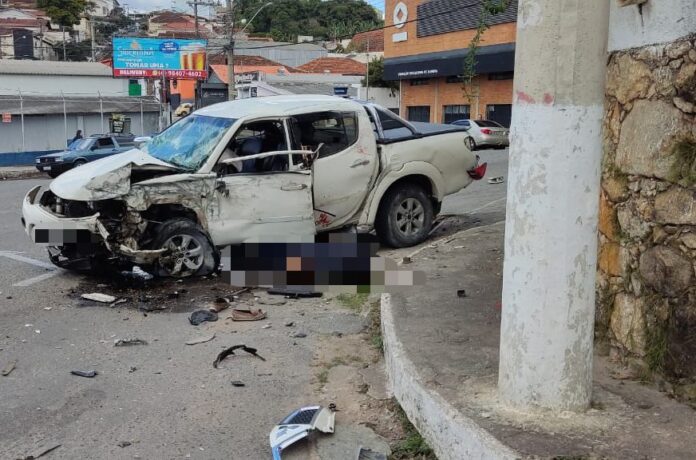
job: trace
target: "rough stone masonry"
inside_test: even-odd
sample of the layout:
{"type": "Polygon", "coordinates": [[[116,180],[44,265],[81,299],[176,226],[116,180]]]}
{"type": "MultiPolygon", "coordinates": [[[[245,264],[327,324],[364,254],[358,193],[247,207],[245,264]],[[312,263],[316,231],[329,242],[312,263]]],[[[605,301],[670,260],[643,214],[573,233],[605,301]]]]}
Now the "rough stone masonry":
{"type": "Polygon", "coordinates": [[[658,374],[673,382],[676,394],[696,403],[696,65],[696,34],[666,45],[654,45],[612,53],[608,61],[604,132],[604,154],[600,208],[596,328],[597,340],[609,342],[612,359],[634,369],[639,377],[648,379],[658,374]]]}

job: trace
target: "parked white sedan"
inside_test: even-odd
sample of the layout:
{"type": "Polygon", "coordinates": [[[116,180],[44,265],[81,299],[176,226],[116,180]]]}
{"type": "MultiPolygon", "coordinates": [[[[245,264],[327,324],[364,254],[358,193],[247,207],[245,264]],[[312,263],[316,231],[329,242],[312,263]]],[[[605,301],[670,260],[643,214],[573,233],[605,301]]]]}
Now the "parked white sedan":
{"type": "Polygon", "coordinates": [[[460,126],[467,129],[468,137],[466,138],[467,146],[472,150],[486,146],[500,148],[504,148],[509,146],[509,129],[492,120],[475,120],[463,119],[452,122],[451,125],[460,126]]]}

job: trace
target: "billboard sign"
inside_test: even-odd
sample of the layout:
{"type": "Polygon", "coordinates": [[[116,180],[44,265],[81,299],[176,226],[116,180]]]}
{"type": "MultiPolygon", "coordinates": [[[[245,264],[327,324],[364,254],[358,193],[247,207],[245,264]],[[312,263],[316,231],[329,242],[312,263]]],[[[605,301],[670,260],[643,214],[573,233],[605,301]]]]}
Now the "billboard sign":
{"type": "Polygon", "coordinates": [[[114,37],[113,42],[113,77],[144,78],[159,78],[163,76],[174,79],[207,79],[208,73],[206,58],[206,52],[207,40],[199,39],[192,40],[182,39],[165,39],[130,37],[114,37]]]}

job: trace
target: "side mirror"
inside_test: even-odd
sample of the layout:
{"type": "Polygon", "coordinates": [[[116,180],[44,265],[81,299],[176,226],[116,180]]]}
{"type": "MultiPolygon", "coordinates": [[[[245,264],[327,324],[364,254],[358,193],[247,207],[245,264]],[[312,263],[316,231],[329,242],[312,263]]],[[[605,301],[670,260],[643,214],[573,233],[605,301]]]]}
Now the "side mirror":
{"type": "Polygon", "coordinates": [[[152,140],[152,137],[148,136],[142,136],[140,137],[136,137],[133,141],[134,144],[136,148],[138,148],[152,140]]]}

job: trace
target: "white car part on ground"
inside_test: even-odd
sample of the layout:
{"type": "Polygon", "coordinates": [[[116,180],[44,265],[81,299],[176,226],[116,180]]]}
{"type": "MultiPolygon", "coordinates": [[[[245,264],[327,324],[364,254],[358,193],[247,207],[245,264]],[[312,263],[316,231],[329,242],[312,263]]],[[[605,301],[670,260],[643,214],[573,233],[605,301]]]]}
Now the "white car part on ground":
{"type": "Polygon", "coordinates": [[[334,432],[335,417],[335,412],[321,406],[307,406],[299,409],[293,412],[277,425],[273,429],[270,434],[270,442],[273,456],[273,460],[280,460],[282,451],[294,443],[309,436],[310,432],[317,430],[324,433],[331,434],[334,432]]]}

